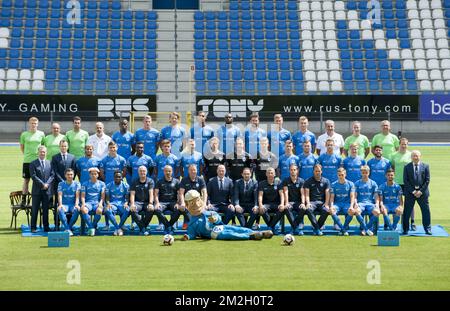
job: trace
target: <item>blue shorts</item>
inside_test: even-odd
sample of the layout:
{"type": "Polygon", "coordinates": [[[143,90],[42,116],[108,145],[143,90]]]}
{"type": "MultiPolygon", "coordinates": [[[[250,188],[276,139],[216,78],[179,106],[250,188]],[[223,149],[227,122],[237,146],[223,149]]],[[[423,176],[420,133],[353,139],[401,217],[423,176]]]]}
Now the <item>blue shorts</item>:
{"type": "Polygon", "coordinates": [[[96,214],[96,210],[98,207],[98,202],[85,202],[85,205],[88,210],[88,213],[92,215],[96,214]]]}
{"type": "Polygon", "coordinates": [[[334,204],[333,206],[336,210],[336,214],[341,215],[347,215],[350,207],[350,203],[340,203],[338,204],[334,204]]]}
{"type": "Polygon", "coordinates": [[[359,208],[361,209],[362,215],[372,215],[372,213],[375,207],[375,204],[371,203],[358,203],[359,208]]]}
{"type": "Polygon", "coordinates": [[[394,214],[396,213],[396,209],[397,209],[399,205],[397,204],[384,204],[384,205],[388,212],[388,214],[394,214]]]}
{"type": "MultiPolygon", "coordinates": [[[[115,216],[116,214],[121,215],[128,211],[129,209],[124,208],[124,207],[123,203],[119,202],[112,202],[110,203],[111,207],[111,210],[115,216]]],[[[106,210],[106,207],[105,208],[106,210]]]]}
{"type": "Polygon", "coordinates": [[[62,207],[64,211],[64,213],[73,213],[74,207],[74,205],[68,205],[63,204],[62,207]]]}

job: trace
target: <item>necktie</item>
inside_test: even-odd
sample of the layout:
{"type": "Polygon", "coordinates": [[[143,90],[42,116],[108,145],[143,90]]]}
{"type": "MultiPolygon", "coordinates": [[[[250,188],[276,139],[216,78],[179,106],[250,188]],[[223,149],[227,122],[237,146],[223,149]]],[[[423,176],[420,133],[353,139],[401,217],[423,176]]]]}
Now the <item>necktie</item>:
{"type": "Polygon", "coordinates": [[[64,154],[62,155],[63,161],[64,163],[66,160],[66,156],[64,154]]]}
{"type": "Polygon", "coordinates": [[[414,174],[416,183],[420,182],[419,181],[418,166],[419,165],[415,164],[414,169],[414,174]]]}
{"type": "Polygon", "coordinates": [[[224,180],[220,179],[220,184],[219,189],[222,190],[223,190],[223,181],[224,180]]]}
{"type": "Polygon", "coordinates": [[[45,170],[45,161],[43,160],[41,160],[41,165],[43,170],[45,170]]]}
{"type": "Polygon", "coordinates": [[[244,192],[245,190],[245,193],[248,189],[248,182],[245,182],[244,192]]]}

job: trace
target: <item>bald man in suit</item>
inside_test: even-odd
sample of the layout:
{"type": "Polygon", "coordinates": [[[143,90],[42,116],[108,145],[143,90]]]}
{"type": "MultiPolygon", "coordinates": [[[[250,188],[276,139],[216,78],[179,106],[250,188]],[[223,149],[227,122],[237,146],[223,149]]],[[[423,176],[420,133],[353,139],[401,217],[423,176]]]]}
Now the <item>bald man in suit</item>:
{"type": "Polygon", "coordinates": [[[38,158],[30,163],[30,174],[33,181],[32,192],[32,207],[31,228],[31,232],[35,233],[37,228],[37,220],[39,208],[42,207],[42,211],[44,230],[46,232],[50,231],[48,213],[49,206],[53,191],[54,172],[51,166],[51,161],[46,160],[47,150],[46,146],[40,146],[38,150],[38,158]]]}
{"type": "Polygon", "coordinates": [[[404,167],[403,175],[405,191],[404,190],[405,200],[405,207],[402,220],[403,230],[403,234],[407,234],[410,226],[410,220],[413,209],[416,202],[419,204],[422,215],[422,221],[425,232],[428,235],[432,235],[431,228],[431,219],[429,203],[429,192],[430,174],[429,165],[421,161],[421,153],[417,150],[413,150],[411,153],[412,162],[408,164],[404,167]]]}

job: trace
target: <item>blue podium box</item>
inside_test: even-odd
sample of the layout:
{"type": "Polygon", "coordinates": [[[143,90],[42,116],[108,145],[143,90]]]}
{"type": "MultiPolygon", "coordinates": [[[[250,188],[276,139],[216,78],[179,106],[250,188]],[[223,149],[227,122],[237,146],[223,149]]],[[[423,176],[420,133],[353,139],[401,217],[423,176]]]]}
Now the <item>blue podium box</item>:
{"type": "Polygon", "coordinates": [[[48,235],[48,247],[69,247],[69,233],[67,232],[49,232],[48,235]]]}
{"type": "Polygon", "coordinates": [[[378,235],[378,246],[399,246],[400,242],[400,236],[399,232],[395,231],[379,231],[377,237],[378,235]]]}

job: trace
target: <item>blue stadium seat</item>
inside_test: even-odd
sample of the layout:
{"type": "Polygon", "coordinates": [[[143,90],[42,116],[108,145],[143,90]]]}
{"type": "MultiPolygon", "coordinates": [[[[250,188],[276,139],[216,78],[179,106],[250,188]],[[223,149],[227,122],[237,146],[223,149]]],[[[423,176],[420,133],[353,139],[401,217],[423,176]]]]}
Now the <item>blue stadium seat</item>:
{"type": "Polygon", "coordinates": [[[256,73],[256,80],[261,81],[265,81],[266,79],[266,72],[263,70],[258,70],[256,73]]]}
{"type": "Polygon", "coordinates": [[[382,90],[389,91],[393,90],[392,89],[392,85],[391,81],[382,81],[382,90]]]}
{"type": "Polygon", "coordinates": [[[377,50],[376,55],[377,53],[377,58],[380,59],[387,59],[387,51],[385,50],[377,50]]]}
{"type": "MultiPolygon", "coordinates": [[[[230,58],[230,54],[227,49],[224,49],[220,51],[219,54],[219,58],[222,60],[226,60],[230,58]]],[[[226,63],[228,63],[227,61],[226,63]]]]}
{"type": "Polygon", "coordinates": [[[350,47],[353,49],[361,49],[361,41],[359,40],[351,40],[350,43],[350,47]]]}
{"type": "Polygon", "coordinates": [[[374,48],[374,44],[373,40],[363,40],[363,48],[366,49],[372,49],[374,48]]]}
{"type": "Polygon", "coordinates": [[[395,81],[394,86],[395,90],[400,91],[404,90],[405,88],[405,83],[402,81],[395,81]]]}
{"type": "Polygon", "coordinates": [[[379,89],[379,81],[370,81],[369,84],[369,90],[374,91],[378,91],[379,89]]]}
{"type": "Polygon", "coordinates": [[[238,92],[242,91],[242,82],[235,81],[234,83],[233,81],[233,91],[238,92]]]}
{"type": "Polygon", "coordinates": [[[232,71],[232,80],[237,81],[243,80],[242,79],[242,72],[240,71],[234,71],[236,70],[232,71]]]}
{"type": "Polygon", "coordinates": [[[379,72],[379,76],[380,80],[388,80],[390,79],[390,75],[388,70],[380,70],[379,72]]]}
{"type": "Polygon", "coordinates": [[[355,80],[365,80],[365,75],[364,71],[360,70],[356,70],[354,73],[354,76],[355,80]]]}
{"type": "Polygon", "coordinates": [[[363,58],[363,54],[361,50],[356,50],[352,52],[352,58],[355,59],[361,59],[363,58]]]}
{"type": "Polygon", "coordinates": [[[378,75],[376,70],[368,70],[367,73],[367,79],[370,80],[378,80],[378,75]]]}
{"type": "Polygon", "coordinates": [[[410,80],[414,80],[416,79],[415,72],[414,70],[406,70],[404,71],[405,79],[410,80]]]}
{"type": "Polygon", "coordinates": [[[278,81],[279,80],[278,75],[278,71],[272,70],[268,72],[268,80],[274,81],[278,81]]]}
{"type": "Polygon", "coordinates": [[[269,88],[271,92],[279,92],[279,85],[278,81],[270,81],[269,84],[269,88]]]}
{"type": "Polygon", "coordinates": [[[338,20],[337,23],[337,29],[342,30],[347,29],[347,24],[345,20],[338,20]]]}
{"type": "Polygon", "coordinates": [[[223,91],[229,91],[231,89],[231,85],[229,81],[221,81],[220,84],[220,90],[223,91]]]}
{"type": "Polygon", "coordinates": [[[259,92],[264,92],[264,94],[267,90],[267,82],[263,81],[258,81],[257,86],[257,88],[259,92]]]}
{"type": "Polygon", "coordinates": [[[338,30],[338,34],[337,35],[338,39],[343,40],[344,40],[348,39],[347,32],[346,30],[338,30]]]}
{"type": "Polygon", "coordinates": [[[301,82],[297,81],[296,83],[295,81],[294,88],[296,91],[300,91],[300,92],[304,91],[304,82],[301,82]]]}
{"type": "Polygon", "coordinates": [[[267,11],[273,11],[274,8],[274,4],[271,2],[267,1],[267,3],[265,0],[264,5],[264,9],[267,11]]]}
{"type": "Polygon", "coordinates": [[[418,90],[417,89],[417,82],[415,81],[407,81],[407,90],[414,91],[418,90]]]}
{"type": "Polygon", "coordinates": [[[231,63],[231,69],[234,70],[240,70],[242,69],[241,64],[241,62],[239,61],[233,60],[231,63]]]}
{"type": "Polygon", "coordinates": [[[352,58],[350,56],[350,51],[346,50],[341,50],[340,57],[341,55],[341,59],[346,60],[344,59],[348,59],[352,58]]]}
{"type": "Polygon", "coordinates": [[[255,83],[252,81],[247,81],[244,83],[245,87],[245,91],[250,92],[250,91],[254,91],[255,89],[255,83]]]}
{"type": "Polygon", "coordinates": [[[359,91],[363,91],[367,90],[367,86],[366,82],[356,82],[356,89],[359,91]]]}
{"type": "Polygon", "coordinates": [[[291,31],[298,30],[299,30],[299,25],[297,21],[290,21],[289,24],[289,28],[291,31]]]}
{"type": "Polygon", "coordinates": [[[392,77],[392,79],[397,80],[401,80],[403,78],[402,71],[400,70],[393,70],[391,75],[392,77]]]}
{"type": "Polygon", "coordinates": [[[230,80],[230,76],[229,71],[223,70],[225,71],[220,71],[219,75],[219,79],[223,81],[227,81],[230,80]]]}
{"type": "Polygon", "coordinates": [[[400,48],[405,49],[409,49],[411,47],[410,42],[408,39],[404,39],[400,40],[400,48]]]}
{"type": "Polygon", "coordinates": [[[66,81],[58,81],[58,90],[62,91],[66,91],[68,88],[68,82],[66,81]]]}
{"type": "Polygon", "coordinates": [[[355,60],[354,62],[353,60],[353,68],[356,69],[363,69],[364,67],[363,61],[359,60],[355,60]]]}
{"type": "Polygon", "coordinates": [[[344,81],[344,90],[347,91],[353,91],[354,89],[354,83],[350,81],[344,81]]]}
{"type": "Polygon", "coordinates": [[[348,81],[353,79],[352,75],[352,71],[350,70],[343,70],[342,73],[342,79],[348,81]]]}
{"type": "Polygon", "coordinates": [[[70,61],[66,59],[60,59],[59,63],[59,67],[60,71],[62,69],[64,70],[69,69],[70,65],[70,61]]]}
{"type": "Polygon", "coordinates": [[[401,69],[401,62],[398,60],[392,60],[391,63],[391,68],[394,69],[401,69]]]}

